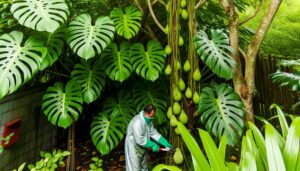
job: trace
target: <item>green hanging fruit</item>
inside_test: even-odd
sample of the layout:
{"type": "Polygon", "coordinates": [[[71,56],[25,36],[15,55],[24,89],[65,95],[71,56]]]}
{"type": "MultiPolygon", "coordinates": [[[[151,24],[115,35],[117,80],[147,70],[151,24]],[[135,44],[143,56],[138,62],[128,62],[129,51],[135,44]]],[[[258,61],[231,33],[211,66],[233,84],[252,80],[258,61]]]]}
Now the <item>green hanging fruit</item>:
{"type": "Polygon", "coordinates": [[[179,45],[180,46],[184,45],[184,41],[181,35],[179,38],[178,46],[179,45]]]}
{"type": "Polygon", "coordinates": [[[172,94],[173,92],[173,97],[175,101],[180,101],[182,97],[181,93],[177,87],[175,87],[174,89],[173,87],[173,91],[172,94]]]}
{"type": "Polygon", "coordinates": [[[168,34],[169,34],[169,29],[168,24],[165,28],[165,33],[168,34]]]}
{"type": "Polygon", "coordinates": [[[184,110],[182,110],[179,117],[179,121],[184,124],[187,124],[188,122],[188,117],[184,110]]]}
{"type": "Polygon", "coordinates": [[[165,73],[165,75],[170,75],[172,70],[170,64],[168,64],[164,71],[165,73]]]}
{"type": "Polygon", "coordinates": [[[200,100],[200,96],[199,96],[198,92],[194,92],[193,98],[193,102],[194,104],[198,104],[200,100]]]}
{"type": "Polygon", "coordinates": [[[179,103],[178,102],[174,102],[173,106],[172,110],[173,108],[173,114],[178,115],[179,115],[181,111],[181,107],[179,103]]]}
{"type": "Polygon", "coordinates": [[[168,56],[169,55],[172,53],[172,49],[170,45],[167,45],[165,48],[165,52],[168,56]]]}
{"type": "Polygon", "coordinates": [[[198,68],[194,71],[193,76],[193,78],[195,81],[199,81],[201,78],[201,74],[199,68],[198,68]]]}
{"type": "Polygon", "coordinates": [[[175,116],[173,115],[170,120],[170,125],[174,127],[177,126],[177,122],[178,122],[175,116]]]}
{"type": "Polygon", "coordinates": [[[180,149],[178,148],[176,148],[176,150],[173,156],[174,162],[177,164],[182,164],[183,160],[183,156],[180,149]]]}
{"type": "Polygon", "coordinates": [[[180,1],[181,8],[185,8],[187,3],[187,1],[185,0],[181,0],[181,3],[180,1]]]}
{"type": "Polygon", "coordinates": [[[181,69],[181,63],[178,61],[176,61],[176,69],[177,71],[181,69]]]}
{"type": "Polygon", "coordinates": [[[173,107],[169,106],[167,112],[167,116],[170,120],[173,115],[172,112],[172,108],[173,107]]]}
{"type": "Polygon", "coordinates": [[[188,13],[186,9],[182,9],[181,14],[182,19],[187,20],[188,18],[188,13]]]}
{"type": "Polygon", "coordinates": [[[186,72],[190,71],[191,67],[189,60],[185,60],[187,61],[185,62],[183,68],[185,72],[186,72]]]}
{"type": "Polygon", "coordinates": [[[192,97],[192,91],[190,87],[187,87],[186,91],[185,92],[185,96],[187,99],[191,99],[192,97]]]}
{"type": "Polygon", "coordinates": [[[185,89],[185,84],[182,78],[180,78],[179,81],[178,86],[180,91],[184,91],[185,89]]]}
{"type": "Polygon", "coordinates": [[[177,135],[181,135],[180,131],[178,127],[177,126],[174,130],[177,135]]]}

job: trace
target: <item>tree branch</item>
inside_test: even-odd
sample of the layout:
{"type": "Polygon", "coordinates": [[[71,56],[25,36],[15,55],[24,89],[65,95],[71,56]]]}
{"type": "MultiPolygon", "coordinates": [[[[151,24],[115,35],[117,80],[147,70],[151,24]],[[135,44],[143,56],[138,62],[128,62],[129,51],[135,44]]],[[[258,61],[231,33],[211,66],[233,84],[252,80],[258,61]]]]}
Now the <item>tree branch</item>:
{"type": "Polygon", "coordinates": [[[149,10],[153,19],[158,27],[160,28],[158,29],[162,29],[160,30],[164,32],[164,28],[157,19],[152,8],[152,6],[150,0],[147,0],[148,4],[149,10]]]}
{"type": "Polygon", "coordinates": [[[142,16],[144,13],[144,11],[140,4],[139,5],[139,0],[134,0],[135,2],[135,3],[141,12],[142,16]]]}
{"type": "Polygon", "coordinates": [[[195,9],[199,8],[200,6],[204,4],[206,0],[199,0],[197,4],[195,5],[195,9]]]}
{"type": "Polygon", "coordinates": [[[146,22],[145,27],[147,30],[148,31],[144,31],[148,36],[155,40],[159,40],[158,39],[156,35],[149,25],[148,25],[146,22]]]}
{"type": "Polygon", "coordinates": [[[240,26],[252,19],[257,15],[260,10],[260,9],[262,5],[262,0],[260,0],[259,6],[257,7],[253,15],[248,17],[248,18],[243,21],[239,23],[240,26]]]}

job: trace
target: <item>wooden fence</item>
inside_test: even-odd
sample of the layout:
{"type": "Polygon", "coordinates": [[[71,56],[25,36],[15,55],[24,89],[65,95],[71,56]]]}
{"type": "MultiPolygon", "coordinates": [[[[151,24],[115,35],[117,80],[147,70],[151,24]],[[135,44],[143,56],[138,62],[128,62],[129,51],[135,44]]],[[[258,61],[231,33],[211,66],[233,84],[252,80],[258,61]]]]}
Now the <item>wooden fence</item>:
{"type": "MultiPolygon", "coordinates": [[[[293,104],[297,102],[296,92],[290,91],[288,87],[283,87],[279,88],[279,86],[271,81],[270,74],[276,72],[277,68],[276,66],[277,62],[283,59],[296,59],[289,57],[280,57],[269,55],[260,55],[257,59],[256,68],[255,86],[256,86],[255,96],[253,100],[254,114],[257,116],[261,116],[267,119],[270,118],[276,114],[274,110],[270,111],[269,109],[272,104],[275,103],[281,106],[284,111],[293,114],[300,114],[299,107],[295,111],[291,110],[293,104]]],[[[291,69],[286,67],[282,70],[288,71],[291,69]]]]}

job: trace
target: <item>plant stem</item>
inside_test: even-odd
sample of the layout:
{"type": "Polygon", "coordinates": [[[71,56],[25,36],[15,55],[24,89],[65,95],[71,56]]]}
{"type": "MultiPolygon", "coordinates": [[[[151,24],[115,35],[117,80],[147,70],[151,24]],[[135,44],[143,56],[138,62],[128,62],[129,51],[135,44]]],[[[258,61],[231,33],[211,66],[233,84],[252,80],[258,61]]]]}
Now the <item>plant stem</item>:
{"type": "Polygon", "coordinates": [[[68,75],[64,74],[53,71],[47,70],[42,70],[45,72],[59,76],[64,77],[69,79],[71,77],[68,75]]]}

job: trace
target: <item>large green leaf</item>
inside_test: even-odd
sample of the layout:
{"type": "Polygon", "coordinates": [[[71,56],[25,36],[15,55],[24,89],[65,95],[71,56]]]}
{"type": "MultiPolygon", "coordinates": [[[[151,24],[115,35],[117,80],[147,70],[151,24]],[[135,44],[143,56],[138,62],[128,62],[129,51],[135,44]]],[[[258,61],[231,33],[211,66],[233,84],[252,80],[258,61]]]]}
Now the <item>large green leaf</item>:
{"type": "Polygon", "coordinates": [[[283,156],[285,163],[286,169],[289,171],[294,171],[299,170],[300,165],[299,161],[300,155],[299,153],[300,149],[300,119],[298,116],[292,123],[290,129],[289,127],[288,134],[286,140],[285,146],[283,152],[283,156]]]}
{"type": "Polygon", "coordinates": [[[44,42],[44,45],[48,48],[48,52],[46,56],[43,58],[41,63],[40,70],[43,70],[48,67],[52,65],[58,59],[61,54],[64,47],[64,43],[65,33],[63,29],[59,29],[53,33],[43,32],[35,32],[30,38],[36,39],[42,42],[44,42]]]}
{"type": "Polygon", "coordinates": [[[130,39],[137,34],[141,26],[140,21],[141,23],[142,17],[142,15],[138,8],[137,8],[133,6],[129,6],[125,8],[125,12],[120,8],[115,7],[111,12],[110,16],[114,22],[116,29],[118,34],[126,38],[126,39],[130,39]]]}
{"type": "Polygon", "coordinates": [[[131,47],[129,43],[125,42],[124,42],[120,44],[120,49],[119,49],[117,44],[115,43],[111,43],[105,50],[102,54],[101,59],[103,64],[105,68],[106,74],[113,80],[119,81],[121,82],[129,78],[133,70],[130,58],[130,49],[131,47]]]}
{"type": "Polygon", "coordinates": [[[110,44],[114,37],[114,33],[115,29],[113,25],[113,21],[109,17],[105,16],[100,17],[96,20],[95,25],[92,25],[92,17],[88,14],[85,13],[78,16],[72,21],[70,23],[67,30],[67,41],[70,46],[75,53],[79,56],[87,60],[88,59],[93,57],[99,54],[110,44]]]}
{"type": "Polygon", "coordinates": [[[180,131],[182,138],[184,142],[191,154],[193,158],[197,164],[197,165],[200,170],[198,171],[211,171],[212,169],[209,164],[207,160],[201,150],[199,146],[193,137],[187,129],[181,122],[177,122],[177,125],[180,131]]]}
{"type": "Polygon", "coordinates": [[[209,133],[203,130],[199,129],[199,134],[203,144],[204,148],[206,152],[206,154],[209,160],[212,170],[226,171],[228,170],[225,164],[225,159],[218,150],[213,140],[209,134],[209,133]]]}
{"type": "Polygon", "coordinates": [[[57,29],[63,24],[65,23],[67,19],[69,14],[68,7],[64,0],[13,0],[12,2],[11,11],[13,14],[14,18],[16,18],[20,24],[21,24],[27,27],[40,31],[54,32],[57,29]]]}
{"type": "Polygon", "coordinates": [[[82,105],[83,101],[82,96],[81,87],[76,81],[72,80],[71,80],[66,84],[65,88],[63,84],[64,83],[59,82],[55,83],[54,86],[49,87],[43,97],[42,108],[43,112],[51,123],[60,127],[66,128],[70,126],[72,122],[77,120],[79,116],[79,115],[82,111],[82,105]]]}
{"type": "Polygon", "coordinates": [[[280,123],[283,137],[286,138],[287,136],[289,127],[286,120],[283,112],[278,105],[274,104],[272,104],[270,108],[271,109],[275,108],[277,112],[277,114],[279,118],[280,123]]]}
{"type": "Polygon", "coordinates": [[[227,35],[221,30],[211,30],[211,40],[208,36],[204,31],[200,30],[196,33],[194,40],[195,46],[197,50],[197,52],[200,57],[205,64],[215,73],[220,77],[227,79],[231,79],[233,75],[233,71],[235,67],[236,63],[232,58],[231,55],[235,51],[230,47],[229,43],[229,39],[227,35]]]}
{"type": "Polygon", "coordinates": [[[112,96],[109,97],[105,99],[103,106],[103,110],[108,113],[115,115],[114,117],[118,117],[122,118],[123,122],[125,128],[127,128],[128,123],[129,123],[133,116],[137,114],[136,107],[134,103],[133,99],[131,95],[131,92],[126,90],[122,90],[118,92],[116,97],[112,96]]]}
{"type": "Polygon", "coordinates": [[[241,136],[243,132],[244,124],[244,117],[243,104],[240,99],[239,95],[227,84],[223,83],[219,85],[212,83],[210,86],[203,89],[200,98],[200,102],[198,106],[198,110],[201,115],[201,121],[205,126],[207,130],[216,136],[220,138],[224,135],[227,135],[228,144],[232,145],[236,145],[238,143],[241,136]]]}
{"type": "Polygon", "coordinates": [[[269,169],[273,171],[284,171],[286,170],[282,154],[280,148],[280,147],[276,139],[277,139],[276,135],[275,128],[270,125],[271,124],[266,124],[265,135],[266,150],[268,155],[267,156],[269,169]]]}
{"type": "Polygon", "coordinates": [[[95,117],[91,125],[91,129],[90,132],[92,139],[93,144],[94,144],[99,152],[103,155],[108,154],[111,150],[117,146],[122,139],[124,135],[124,128],[123,121],[122,117],[114,117],[113,118],[114,114],[108,114],[105,112],[101,112],[103,113],[100,113],[96,116],[95,117]]]}
{"type": "Polygon", "coordinates": [[[0,35],[0,80],[1,84],[0,91],[0,98],[15,91],[24,83],[32,78],[35,73],[39,70],[40,63],[42,59],[47,53],[47,48],[44,47],[42,42],[34,39],[28,39],[23,46],[22,44],[23,38],[23,33],[18,31],[12,31],[11,33],[0,35]]]}
{"type": "Polygon", "coordinates": [[[147,49],[144,48],[143,44],[139,43],[134,44],[131,49],[131,56],[133,67],[134,68],[136,73],[144,78],[144,79],[153,81],[157,79],[164,68],[165,64],[165,54],[160,42],[152,40],[147,43],[147,49]]]}
{"type": "Polygon", "coordinates": [[[133,98],[135,101],[137,111],[141,111],[145,105],[149,104],[153,104],[156,108],[156,113],[155,117],[157,120],[159,124],[161,124],[166,121],[166,113],[168,98],[169,97],[168,92],[167,86],[164,82],[157,80],[159,81],[153,82],[155,83],[151,82],[148,81],[142,84],[140,83],[136,84],[133,90],[133,98]]]}
{"type": "Polygon", "coordinates": [[[89,61],[87,62],[83,60],[81,64],[76,64],[74,69],[71,74],[73,79],[75,80],[81,85],[83,94],[83,98],[84,102],[88,103],[88,104],[94,101],[98,98],[99,98],[103,89],[105,85],[105,77],[106,77],[105,73],[100,64],[99,61],[89,61]]]}

